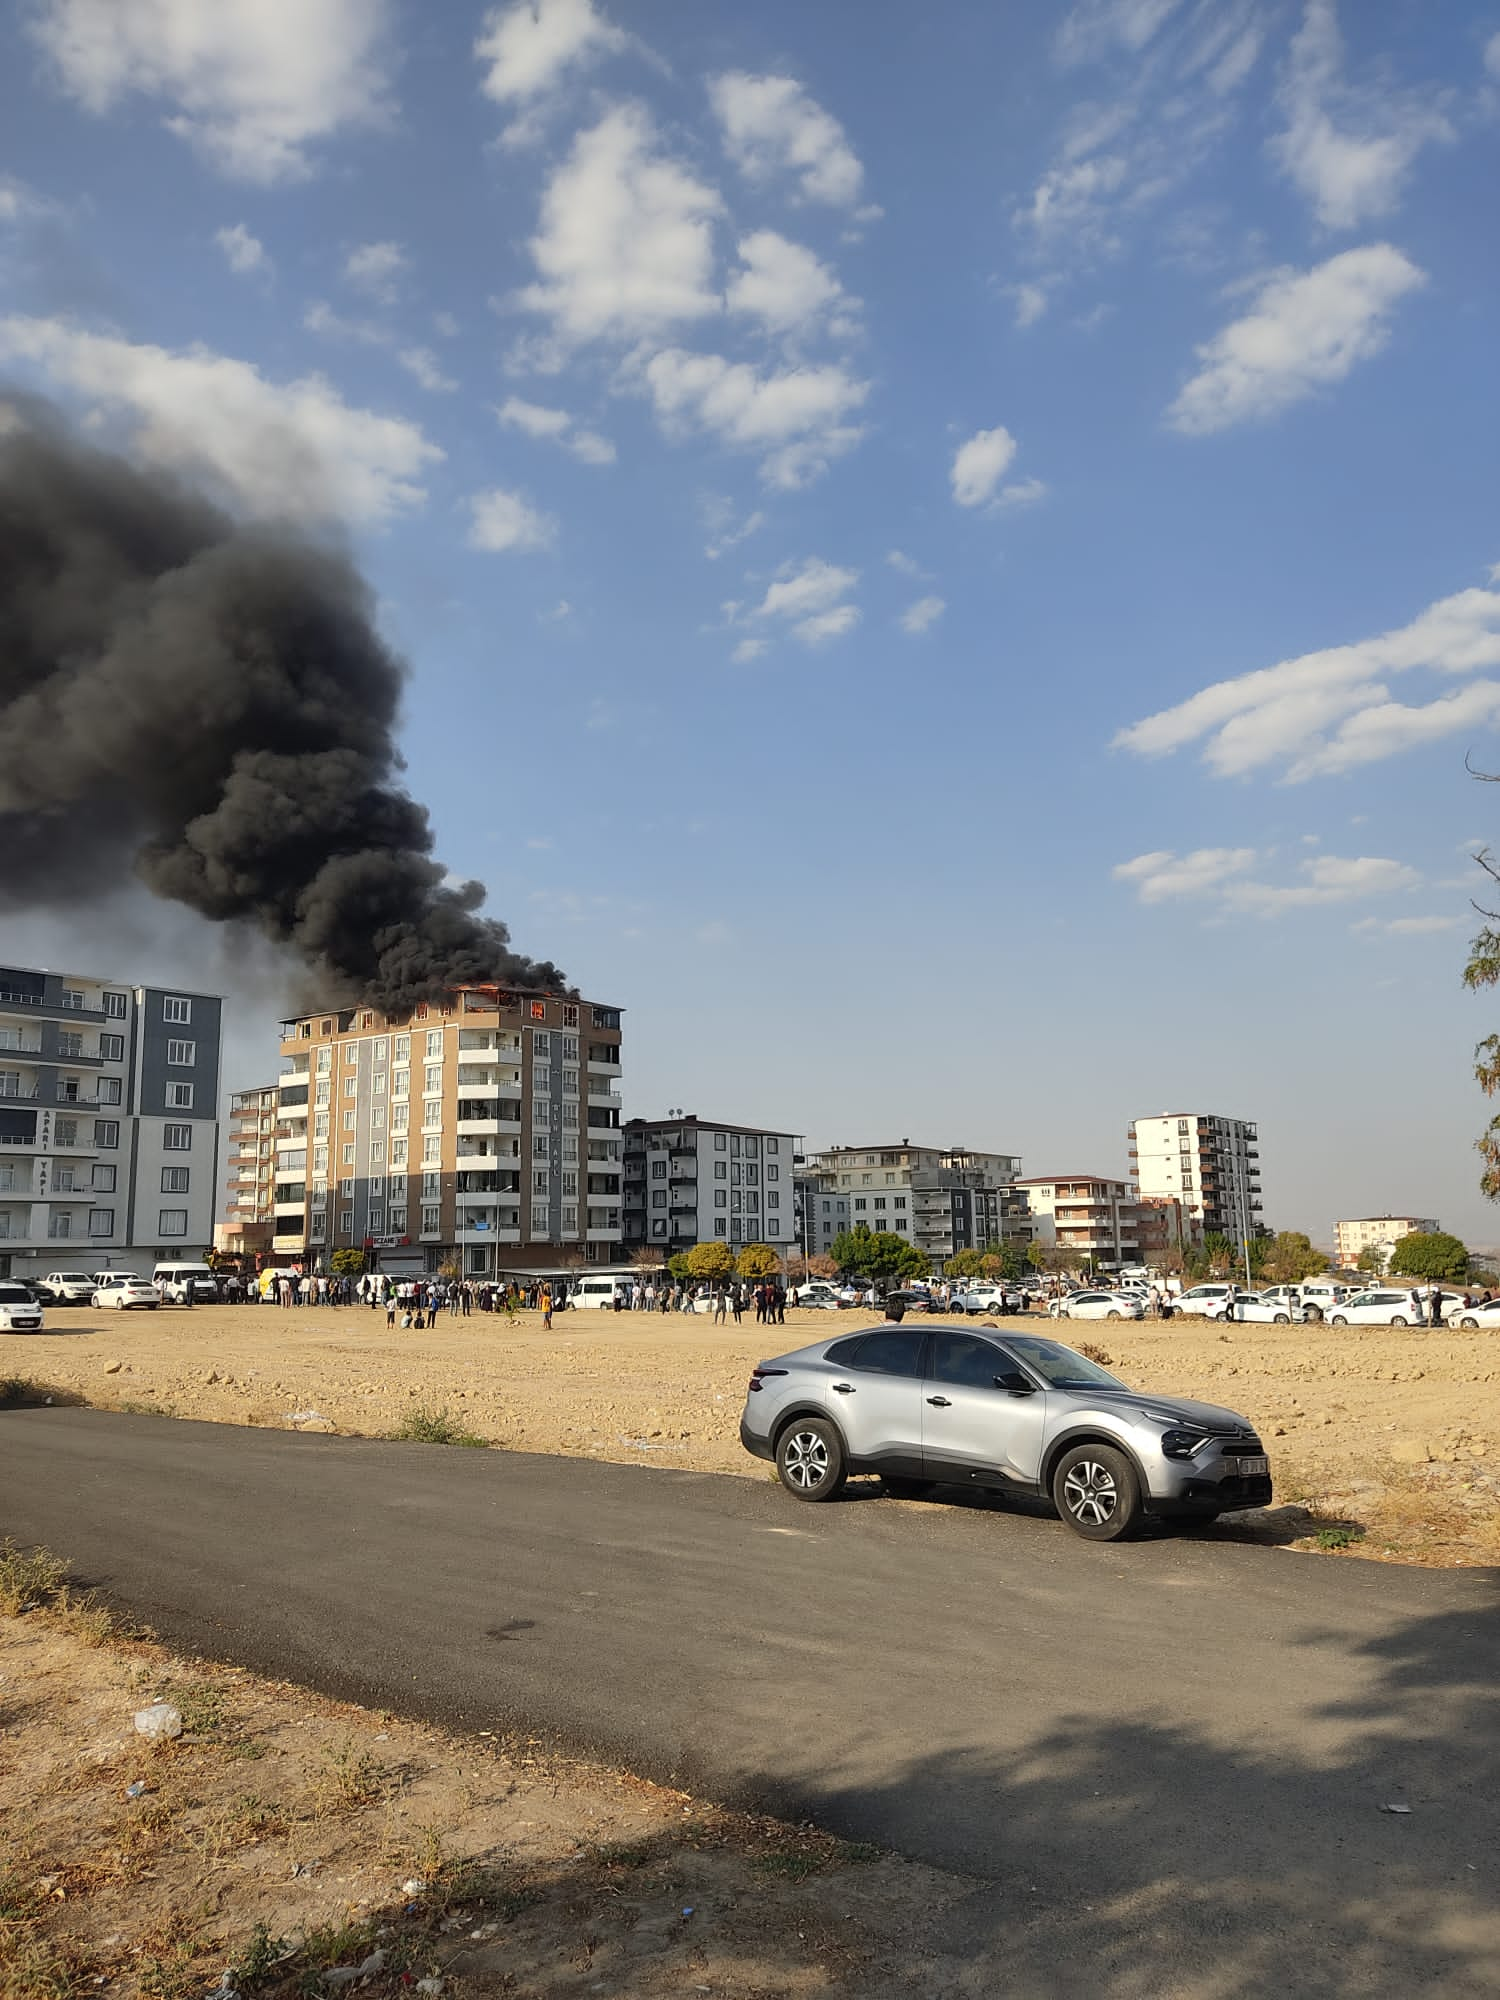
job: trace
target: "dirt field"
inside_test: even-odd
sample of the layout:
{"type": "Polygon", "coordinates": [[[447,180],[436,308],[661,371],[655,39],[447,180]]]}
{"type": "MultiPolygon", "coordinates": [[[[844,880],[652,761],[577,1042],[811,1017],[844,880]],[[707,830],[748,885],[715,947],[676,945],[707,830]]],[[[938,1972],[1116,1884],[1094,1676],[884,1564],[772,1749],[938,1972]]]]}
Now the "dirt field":
{"type": "MultiPolygon", "coordinates": [[[[496,1314],[449,1320],[426,1332],[386,1329],[384,1314],[359,1307],[312,1310],[244,1306],[120,1314],[52,1308],[44,1335],[3,1337],[0,1375],[29,1379],[37,1393],[76,1396],[93,1405],[224,1421],[373,1435],[395,1431],[416,1411],[440,1412],[482,1440],[510,1448],[767,1476],[739,1447],[737,1429],[748,1372],[756,1360],[861,1321],[857,1315],[791,1314],[785,1327],[713,1326],[707,1316],[560,1314],[550,1335],[531,1314],[512,1327],[496,1314]]],[[[1439,1564],[1500,1562],[1500,1336],[1490,1332],[1212,1325],[1179,1319],[1166,1324],[1089,1324],[1072,1332],[1105,1348],[1126,1380],[1230,1405],[1254,1419],[1271,1449],[1279,1499],[1304,1511],[1262,1517],[1252,1532],[1327,1550],[1439,1564]]]]}
{"type": "MultiPolygon", "coordinates": [[[[378,2000],[406,1994],[557,2000],[588,1994],[711,1995],[744,2000],[915,2000],[955,1989],[924,1943],[967,1882],[806,1828],[729,1812],[629,1776],[552,1755],[536,1742],[457,1737],[111,1635],[103,1613],[23,1591],[34,1607],[0,1624],[0,2000],[78,2000],[101,1991],[124,2000],[287,2000],[351,1990],[378,2000]],[[134,1731],[133,1714],[159,1698],[176,1705],[184,1726],[179,1739],[151,1745],[134,1731]]],[[[0,1601],[17,1572],[14,1556],[0,1556],[0,1601]]]]}

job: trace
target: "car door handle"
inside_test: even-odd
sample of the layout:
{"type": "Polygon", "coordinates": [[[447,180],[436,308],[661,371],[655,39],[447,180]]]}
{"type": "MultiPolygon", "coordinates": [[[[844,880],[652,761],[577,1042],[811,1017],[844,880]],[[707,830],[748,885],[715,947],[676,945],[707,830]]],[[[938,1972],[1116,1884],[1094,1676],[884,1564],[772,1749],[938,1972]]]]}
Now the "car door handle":
{"type": "Polygon", "coordinates": [[[950,1399],[940,1396],[933,1396],[926,1399],[931,1406],[938,1407],[950,1407],[951,1403],[950,1399]]]}
{"type": "Polygon", "coordinates": [[[854,1389],[853,1385],[846,1383],[836,1383],[832,1385],[833,1392],[843,1394],[854,1393],[854,1389]]]}

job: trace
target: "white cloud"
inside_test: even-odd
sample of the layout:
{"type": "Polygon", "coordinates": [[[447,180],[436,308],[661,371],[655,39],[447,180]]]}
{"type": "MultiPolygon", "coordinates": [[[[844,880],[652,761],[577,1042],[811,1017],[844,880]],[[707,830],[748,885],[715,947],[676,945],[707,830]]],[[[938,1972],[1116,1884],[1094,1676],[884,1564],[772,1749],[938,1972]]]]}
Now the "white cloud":
{"type": "Polygon", "coordinates": [[[1351,924],[1350,929],[1355,933],[1403,936],[1430,935],[1451,931],[1471,921],[1462,917],[1433,915],[1386,920],[1366,918],[1351,924]]]}
{"type": "Polygon", "coordinates": [[[1168,421],[1180,431],[1201,436],[1243,421],[1265,418],[1325,386],[1342,380],[1359,361],[1372,357],[1385,345],[1391,311],[1403,296],[1424,284],[1426,275],[1390,244],[1379,243],[1341,253],[1307,272],[1280,271],[1262,284],[1252,309],[1196,351],[1202,367],[1182,390],[1168,412],[1168,421]]]}
{"type": "Polygon", "coordinates": [[[1343,51],[1334,0],[1309,0],[1303,22],[1294,39],[1277,98],[1286,120],[1285,129],[1271,141],[1272,153],[1288,177],[1311,202],[1319,221],[1329,228],[1348,229],[1394,210],[1419,151],[1429,143],[1453,138],[1452,128],[1430,96],[1386,89],[1359,91],[1342,81],[1343,51]]]}
{"type": "Polygon", "coordinates": [[[400,245],[391,241],[378,241],[359,246],[348,255],[343,266],[343,276],[350,285],[383,303],[392,303],[399,294],[399,282],[408,268],[408,259],[400,245]]]}
{"type": "Polygon", "coordinates": [[[715,437],[729,448],[762,453],[762,476],[774,487],[793,489],[807,484],[860,439],[861,431],[844,420],[864,402],[869,388],[835,365],[796,367],[763,374],[750,364],[673,348],[654,354],[640,372],[659,419],[670,431],[698,430],[715,437]]]}
{"type": "Polygon", "coordinates": [[[848,633],[858,622],[860,614],[856,606],[845,603],[798,621],[793,628],[794,634],[808,646],[817,646],[848,633]]]}
{"type": "Polygon", "coordinates": [[[348,406],[325,379],[315,374],[281,385],[270,382],[252,365],[199,346],[180,352],[84,332],[60,319],[0,318],[0,358],[29,365],[53,384],[134,419],[133,447],[151,461],[208,481],[251,512],[379,523],[424,503],[423,473],[444,456],[415,423],[348,406]]]}
{"type": "Polygon", "coordinates": [[[490,11],[473,49],[477,60],[486,66],[481,88],[488,97],[504,106],[524,103],[552,90],[566,71],[595,55],[625,48],[628,37],[604,18],[590,0],[517,0],[516,4],[490,11]]]}
{"type": "Polygon", "coordinates": [[[808,558],[801,563],[784,566],[753,615],[761,617],[801,618],[809,614],[823,612],[848,594],[859,580],[859,571],[834,565],[821,558],[808,558]]]}
{"type": "Polygon", "coordinates": [[[897,549],[889,550],[884,559],[887,565],[899,574],[915,578],[924,578],[929,575],[912,557],[897,549]]]}
{"type": "Polygon", "coordinates": [[[1140,902],[1148,904],[1201,895],[1222,887],[1228,879],[1244,874],[1258,859],[1255,848],[1204,848],[1179,858],[1173,851],[1153,851],[1116,866],[1112,871],[1113,878],[1135,884],[1140,902]]]}
{"type": "Polygon", "coordinates": [[[721,301],[713,284],[713,221],[723,211],[719,194],[660,151],[650,114],[640,105],[624,104],[609,110],[596,126],[580,133],[544,191],[539,229],[529,245],[540,277],[519,294],[522,306],[551,319],[557,339],[568,345],[605,337],[628,339],[661,334],[671,328],[721,311],[721,301]]]}
{"type": "Polygon", "coordinates": [[[1049,489],[1043,481],[1035,476],[1003,486],[994,498],[997,507],[1016,508],[1033,505],[1046,497],[1049,489]]]}
{"type": "Polygon", "coordinates": [[[991,430],[978,432],[959,447],[954,457],[950,474],[954,499],[960,506],[971,507],[981,505],[990,499],[1018,449],[1017,442],[1005,427],[998,426],[991,430]]]}
{"type": "Polygon", "coordinates": [[[1132,53],[1139,52],[1154,38],[1180,4],[1180,0],[1088,0],[1069,11],[1055,37],[1056,58],[1066,66],[1101,59],[1120,47],[1132,53]]]}
{"type": "Polygon", "coordinates": [[[712,495],[704,500],[702,509],[704,526],[710,537],[703,551],[708,560],[717,560],[720,556],[750,537],[764,525],[767,516],[760,510],[753,511],[737,522],[733,502],[726,496],[712,495]]]}
{"type": "Polygon", "coordinates": [[[740,641],[733,650],[731,658],[734,664],[748,664],[763,655],[768,648],[769,642],[763,638],[751,637],[740,641]]]}
{"type": "Polygon", "coordinates": [[[1049,302],[1047,288],[1042,283],[1026,282],[1013,287],[1012,293],[1015,303],[1015,325],[1019,328],[1027,328],[1042,318],[1047,310],[1049,302]]]}
{"type": "Polygon", "coordinates": [[[843,330],[852,325],[847,316],[852,306],[835,274],[810,250],[770,230],[758,230],[739,241],[740,268],[731,273],[725,294],[728,310],[756,318],[768,334],[783,335],[808,329],[841,307],[843,330]]]}
{"type": "Polygon", "coordinates": [[[1408,625],[1353,644],[1316,651],[1209,686],[1184,701],[1123,729],[1114,744],[1147,757],[1167,754],[1202,740],[1204,762],[1219,776],[1238,776],[1271,764],[1284,764],[1288,782],[1335,773],[1485,722],[1500,714],[1500,684],[1480,679],[1454,694],[1412,707],[1394,703],[1378,677],[1422,669],[1457,677],[1500,666],[1500,592],[1473,588],[1433,604],[1408,625]]]}
{"type": "Polygon", "coordinates": [[[570,412],[511,397],[495,411],[501,423],[520,430],[532,438],[556,442],[583,463],[600,465],[614,463],[617,453],[612,442],[593,431],[577,427],[570,412]]]}
{"type": "Polygon", "coordinates": [[[345,126],[367,124],[379,115],[386,82],[382,51],[389,19],[388,0],[132,0],[40,0],[32,15],[32,32],[51,59],[64,89],[93,114],[104,114],[130,93],[161,99],[170,107],[165,123],[227,175],[263,184],[304,176],[311,170],[309,149],[345,126]]]}
{"type": "Polygon", "coordinates": [[[446,393],[456,391],[458,383],[444,372],[435,354],[427,347],[413,346],[396,350],[396,359],[399,365],[409,373],[422,389],[432,393],[446,393]]]}
{"type": "Polygon", "coordinates": [[[535,551],[551,547],[556,538],[556,523],[554,519],[538,511],[519,493],[496,488],[472,496],[469,503],[472,518],[468,539],[470,547],[489,552],[535,551]]]}
{"type": "Polygon", "coordinates": [[[1114,879],[1133,884],[1143,905],[1189,899],[1212,900],[1222,911],[1269,917],[1294,909],[1316,907],[1401,893],[1421,886],[1422,878],[1416,869],[1389,858],[1316,856],[1299,861],[1290,881],[1277,883],[1249,878],[1250,870],[1274,857],[1251,848],[1204,848],[1180,857],[1171,851],[1148,852],[1113,869],[1114,879]]]}
{"type": "Polygon", "coordinates": [[[945,600],[939,596],[929,595],[914,602],[901,616],[899,622],[903,631],[914,635],[923,633],[942,615],[946,608],[945,600]]]}
{"type": "Polygon", "coordinates": [[[710,99],[721,126],[726,153],[746,177],[763,183],[782,171],[796,176],[803,199],[851,209],[860,201],[864,172],[840,124],[791,77],[730,72],[710,80],[710,99]]]}
{"type": "Polygon", "coordinates": [[[1484,67],[1490,75],[1500,79],[1500,32],[1496,32],[1487,42],[1483,54],[1484,67]]]}
{"type": "Polygon", "coordinates": [[[251,275],[270,272],[271,263],[262,243],[240,222],[232,226],[223,227],[216,231],[214,240],[224,255],[232,272],[238,275],[251,275]]]}

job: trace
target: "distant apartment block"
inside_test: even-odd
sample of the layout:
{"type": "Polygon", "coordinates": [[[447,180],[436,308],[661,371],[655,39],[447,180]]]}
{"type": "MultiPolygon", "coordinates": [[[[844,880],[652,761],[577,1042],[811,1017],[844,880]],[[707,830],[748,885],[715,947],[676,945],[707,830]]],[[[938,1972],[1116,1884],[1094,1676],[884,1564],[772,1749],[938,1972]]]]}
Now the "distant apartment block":
{"type": "Polygon", "coordinates": [[[124,981],[31,968],[0,967],[0,1274],[36,1276],[54,1268],[149,1268],[163,1256],[201,1255],[212,1239],[218,1177],[218,1108],[222,1002],[217,996],[129,985],[124,981]]]}
{"type": "Polygon", "coordinates": [[[813,1171],[799,1155],[794,1184],[796,1236],[797,1246],[810,1257],[830,1255],[833,1243],[849,1226],[849,1196],[837,1189],[837,1175],[813,1171]]]}
{"type": "Polygon", "coordinates": [[[475,985],[458,990],[447,1005],[422,1005],[400,1020],[366,1009],[318,1012],[283,1022],[277,1107],[273,1250],[321,1266],[337,1248],[364,1248],[387,1272],[416,1273],[453,1267],[474,1278],[617,1260],[621,1246],[620,1009],[582,1000],[475,985]]]}
{"type": "Polygon", "coordinates": [[[1026,1178],[1017,1185],[1028,1201],[1034,1241],[1096,1266],[1115,1268],[1142,1260],[1139,1213],[1132,1187],[1124,1181],[1084,1174],[1026,1178]]]}
{"type": "Polygon", "coordinates": [[[848,1200],[847,1226],[901,1234],[929,1256],[935,1268],[963,1248],[982,1248],[986,1242],[1029,1241],[1025,1202],[1015,1187],[1021,1163],[1019,1156],[954,1148],[921,1147],[905,1141],[869,1146],[832,1146],[807,1157],[803,1173],[848,1200]]]}
{"type": "Polygon", "coordinates": [[[797,1144],[793,1134],[682,1115],[657,1120],[631,1119],[624,1127],[624,1241],[629,1249],[649,1248],[671,1255],[702,1242],[718,1240],[733,1246],[762,1241],[784,1254],[795,1242],[794,1164],[797,1144]]]}
{"type": "Polygon", "coordinates": [[[278,1092],[275,1085],[263,1085],[231,1094],[226,1141],[226,1176],[224,1209],[214,1232],[216,1249],[249,1257],[271,1249],[274,1230],[274,1196],[278,1092]]]}
{"type": "Polygon", "coordinates": [[[1437,1233],[1442,1225],[1434,1218],[1385,1215],[1338,1221],[1335,1226],[1336,1260],[1340,1268],[1352,1268],[1363,1250],[1375,1248],[1387,1254],[1405,1235],[1415,1233],[1437,1233]]]}
{"type": "Polygon", "coordinates": [[[1205,1234],[1219,1234],[1234,1240],[1261,1233],[1261,1199],[1257,1127],[1251,1122],[1212,1114],[1176,1113],[1136,1119],[1128,1128],[1130,1172],[1141,1199],[1176,1201],[1205,1234]]]}

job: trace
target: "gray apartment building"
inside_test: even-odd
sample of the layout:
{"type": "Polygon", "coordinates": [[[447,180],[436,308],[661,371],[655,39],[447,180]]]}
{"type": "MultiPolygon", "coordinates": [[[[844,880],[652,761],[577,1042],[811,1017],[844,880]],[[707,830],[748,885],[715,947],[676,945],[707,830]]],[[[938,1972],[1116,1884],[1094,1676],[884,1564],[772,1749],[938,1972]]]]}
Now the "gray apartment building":
{"type": "Polygon", "coordinates": [[[953,1147],[918,1147],[904,1140],[869,1146],[834,1146],[809,1155],[801,1171],[806,1179],[818,1181],[820,1188],[848,1201],[847,1227],[901,1234],[929,1256],[935,1268],[958,1251],[992,1242],[1028,1243],[1031,1233],[1025,1196],[1015,1186],[1022,1162],[1018,1156],[953,1147]]]}
{"type": "Polygon", "coordinates": [[[794,1186],[797,1245],[810,1257],[830,1254],[835,1239],[849,1227],[849,1196],[837,1188],[837,1176],[813,1170],[802,1156],[798,1156],[794,1186]]]}
{"type": "Polygon", "coordinates": [[[200,1256],[212,1240],[218,1176],[222,999],[201,993],[144,987],[97,976],[0,966],[0,1274],[36,1276],[54,1268],[149,1270],[159,1258],[200,1256]]]}
{"type": "Polygon", "coordinates": [[[671,1256],[700,1242],[720,1240],[732,1247],[762,1241],[785,1256],[796,1243],[794,1168],[797,1141],[792,1134],[679,1114],[662,1120],[631,1119],[624,1126],[624,1237],[626,1249],[650,1248],[671,1256]]]}

